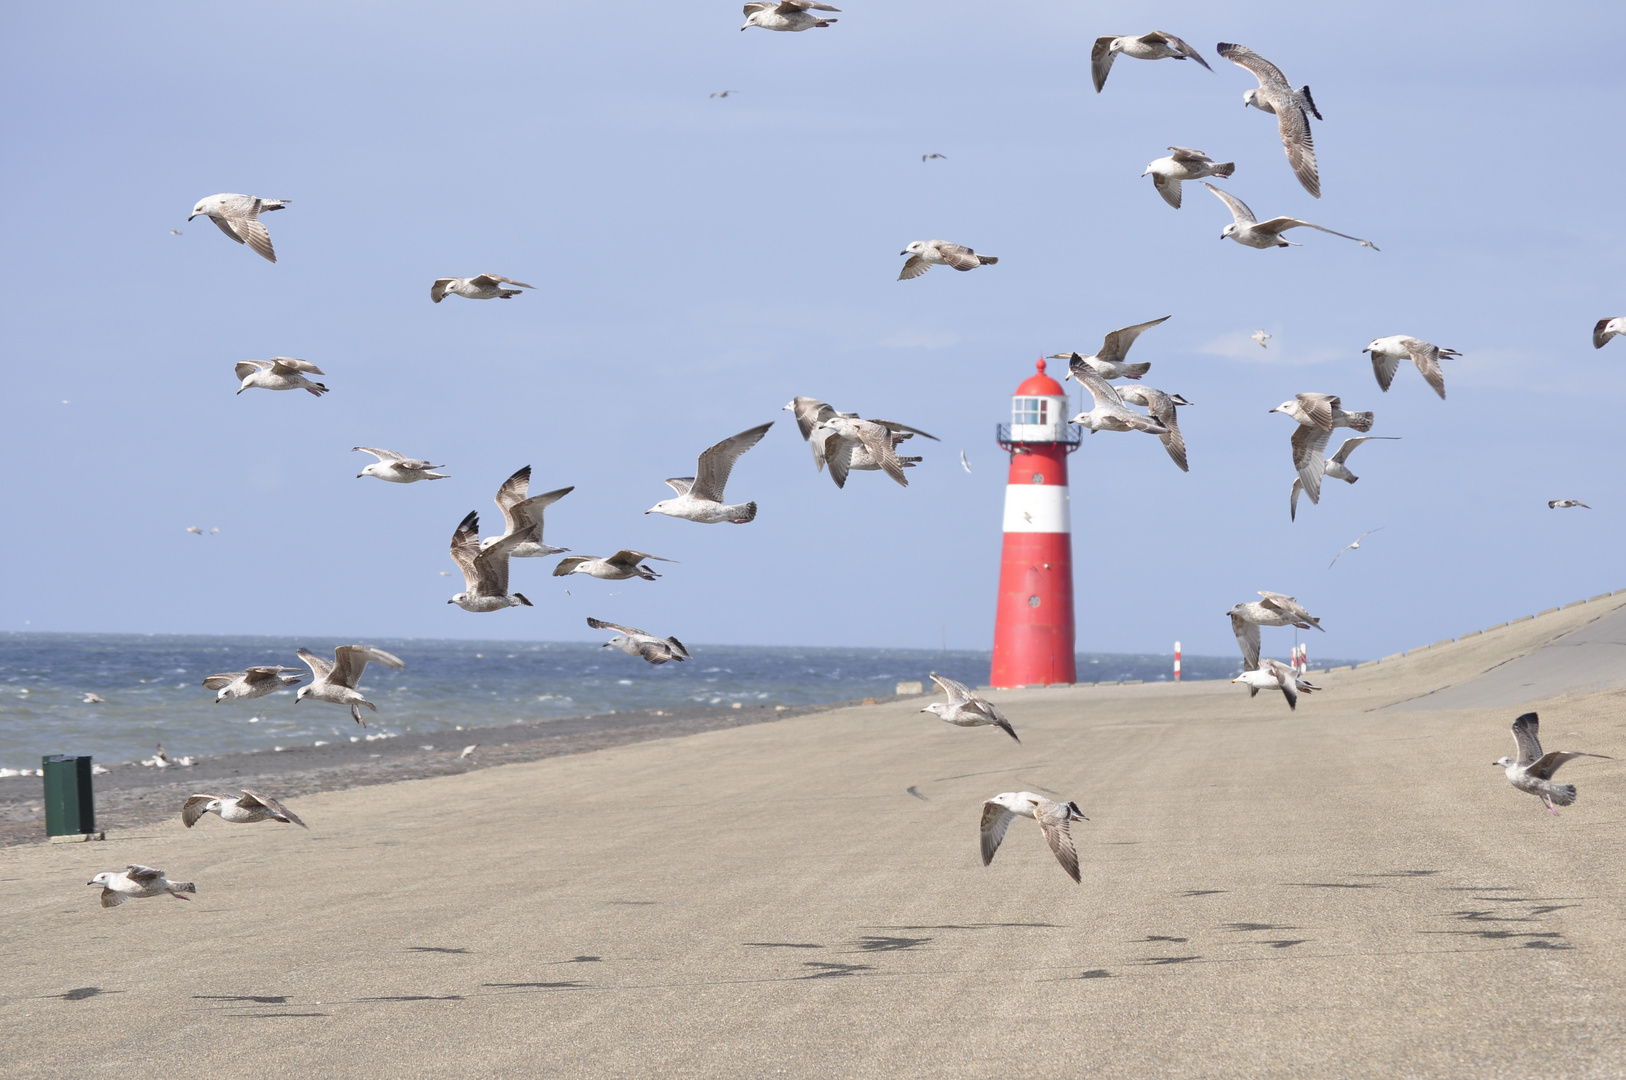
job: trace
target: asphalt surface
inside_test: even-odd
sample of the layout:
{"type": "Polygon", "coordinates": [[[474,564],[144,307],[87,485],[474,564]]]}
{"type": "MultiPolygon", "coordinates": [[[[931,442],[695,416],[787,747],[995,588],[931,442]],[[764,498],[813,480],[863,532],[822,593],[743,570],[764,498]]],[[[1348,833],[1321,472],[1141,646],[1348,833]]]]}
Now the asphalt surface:
{"type": "MultiPolygon", "coordinates": [[[[1559,818],[1511,787],[1490,761],[1513,750],[1508,725],[1525,704],[1401,711],[1388,707],[1464,683],[1621,608],[1621,596],[1364,668],[1324,673],[1292,713],[1280,697],[1225,683],[1157,684],[998,693],[1023,742],[991,729],[955,729],[919,713],[916,698],[450,775],[288,798],[311,826],[229,826],[211,817],[189,832],[176,820],[113,832],[105,843],[0,849],[0,913],[6,960],[0,1000],[6,1075],[77,1078],[158,1069],[175,1076],[496,1077],[538,1076],[1613,1077],[1626,1074],[1625,761],[1578,759],[1560,773],[1581,795],[1559,818]],[[982,799],[1012,789],[1076,800],[1091,820],[1075,827],[1084,884],[1066,878],[1032,823],[1015,821],[991,867],[980,864],[976,833],[982,799]],[[142,861],[198,885],[195,900],[150,899],[102,910],[91,874],[142,861]]],[[[1606,689],[1539,702],[1547,746],[1626,756],[1625,691],[1606,689]]]]}

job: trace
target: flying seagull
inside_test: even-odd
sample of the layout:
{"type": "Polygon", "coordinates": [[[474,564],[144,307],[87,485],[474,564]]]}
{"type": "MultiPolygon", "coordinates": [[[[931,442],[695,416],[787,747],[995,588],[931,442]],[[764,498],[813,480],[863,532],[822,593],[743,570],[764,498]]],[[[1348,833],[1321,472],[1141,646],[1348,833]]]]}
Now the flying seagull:
{"type": "Polygon", "coordinates": [[[908,280],[924,275],[933,265],[946,265],[960,271],[968,271],[983,265],[993,265],[998,263],[998,257],[978,254],[971,248],[941,240],[913,241],[899,255],[910,255],[896,280],[908,280]]]}
{"type": "Polygon", "coordinates": [[[1556,751],[1544,753],[1538,738],[1539,721],[1537,712],[1521,714],[1511,725],[1518,752],[1517,759],[1504,756],[1491,764],[1504,768],[1508,779],[1516,789],[1538,796],[1549,812],[1558,815],[1557,806],[1569,806],[1575,802],[1577,792],[1574,785],[1559,785],[1551,782],[1553,774],[1567,761],[1583,756],[1614,760],[1606,755],[1583,752],[1556,751]]]}
{"type": "Polygon", "coordinates": [[[486,550],[507,536],[518,535],[521,541],[509,550],[509,558],[544,557],[567,552],[568,548],[556,547],[543,542],[544,510],[574,490],[574,485],[532,497],[527,494],[532,467],[528,465],[518,470],[499,487],[494,500],[504,515],[505,531],[501,537],[486,537],[480,543],[481,551],[486,550]]]}
{"type": "Polygon", "coordinates": [[[356,478],[371,476],[388,482],[405,484],[423,480],[450,478],[447,474],[440,474],[429,470],[445,467],[436,466],[425,460],[408,458],[392,450],[357,446],[351,452],[366,452],[378,459],[375,463],[368,464],[356,478]]]}
{"type": "Polygon", "coordinates": [[[299,685],[304,675],[297,668],[275,665],[250,666],[244,671],[215,674],[208,677],[201,684],[204,688],[217,691],[215,703],[231,700],[248,700],[265,696],[285,688],[299,685]]]}
{"type": "Polygon", "coordinates": [[[962,450],[960,454],[960,460],[964,469],[968,474],[972,472],[971,467],[970,467],[964,451],[962,450]]]}
{"type": "Polygon", "coordinates": [[[83,693],[82,704],[95,704],[106,703],[106,699],[96,693],[87,691],[83,693]]]}
{"type": "Polygon", "coordinates": [[[348,707],[354,720],[366,727],[359,706],[364,706],[376,713],[378,709],[359,692],[357,685],[368,663],[378,663],[398,671],[404,669],[404,662],[390,653],[363,644],[337,646],[332,662],[301,647],[296,654],[312,670],[313,682],[301,687],[296,694],[296,704],[308,698],[348,707]]]}
{"type": "Polygon", "coordinates": [[[621,549],[607,558],[574,556],[561,560],[553,570],[553,576],[566,576],[577,573],[585,574],[604,580],[624,580],[636,577],[652,581],[661,576],[652,569],[640,564],[642,560],[649,559],[672,562],[673,560],[628,549],[621,549]]]}
{"type": "Polygon", "coordinates": [[[884,469],[892,476],[891,462],[899,469],[911,468],[924,459],[917,456],[897,456],[896,447],[916,434],[939,441],[928,433],[893,421],[877,420],[861,421],[856,413],[839,413],[825,402],[806,396],[797,396],[782,409],[794,412],[800,432],[809,443],[817,470],[821,472],[829,465],[832,479],[839,488],[844,488],[849,470],[874,471],[884,469]],[[858,432],[867,432],[871,442],[890,444],[878,459],[858,432]],[[860,426],[843,428],[833,422],[840,417],[860,426]]]}
{"type": "Polygon", "coordinates": [[[1295,710],[1299,693],[1309,693],[1320,689],[1299,677],[1293,668],[1274,659],[1265,659],[1259,667],[1245,671],[1231,681],[1243,683],[1249,687],[1251,699],[1262,689],[1280,689],[1291,710],[1295,710]]]}
{"type": "Polygon", "coordinates": [[[1100,431],[1139,431],[1161,436],[1170,430],[1152,418],[1136,413],[1125,405],[1116,387],[1106,382],[1080,360],[1071,373],[1092,395],[1094,406],[1090,411],[1077,413],[1069,422],[1087,427],[1093,433],[1100,431]]]}
{"type": "Polygon", "coordinates": [[[727,98],[733,94],[737,94],[740,91],[734,90],[729,90],[725,89],[724,91],[714,92],[709,95],[712,98],[727,98]]]}
{"type": "Polygon", "coordinates": [[[1092,49],[1091,68],[1094,85],[1099,94],[1102,90],[1115,58],[1120,54],[1136,59],[1151,60],[1170,58],[1179,60],[1193,59],[1206,69],[1213,70],[1199,52],[1177,37],[1161,30],[1137,36],[1099,36],[1092,49]]]}
{"type": "Polygon", "coordinates": [[[167,894],[183,901],[190,898],[182,894],[197,892],[194,883],[169,881],[162,870],[138,864],[129,864],[125,871],[97,873],[87,884],[102,886],[101,905],[105,908],[115,907],[130,899],[148,898],[167,894]]]}
{"type": "Polygon", "coordinates": [[[1251,336],[1262,348],[1267,348],[1266,341],[1274,336],[1261,329],[1256,329],[1251,336]]]}
{"type": "Polygon", "coordinates": [[[323,384],[306,379],[303,374],[326,374],[315,365],[303,360],[285,357],[274,357],[267,361],[252,360],[237,363],[234,370],[241,383],[238,394],[249,388],[259,388],[277,391],[303,389],[318,397],[328,392],[328,388],[323,384]]]}
{"type": "Polygon", "coordinates": [[[1260,666],[1260,626],[1295,626],[1302,629],[1314,628],[1321,629],[1318,618],[1312,616],[1292,597],[1268,591],[1259,591],[1262,601],[1236,604],[1227,612],[1244,659],[1244,670],[1254,670],[1260,666]]]}
{"type": "Polygon", "coordinates": [[[190,829],[206,814],[215,813],[224,821],[232,823],[255,823],[268,820],[308,827],[300,818],[277,800],[249,789],[243,789],[240,796],[213,794],[194,794],[185,801],[182,810],[182,819],[185,826],[190,829]]]}
{"type": "Polygon", "coordinates": [[[1005,792],[984,801],[980,827],[981,849],[984,866],[990,864],[1004,837],[1010,823],[1018,816],[1035,818],[1061,866],[1075,882],[1081,882],[1076,851],[1070,832],[1070,822],[1088,820],[1074,802],[1058,803],[1031,792],[1005,792]]]}
{"type": "Polygon", "coordinates": [[[1083,356],[1077,353],[1055,354],[1045,359],[1069,360],[1069,370],[1063,379],[1074,378],[1081,367],[1091,370],[1102,379],[1140,379],[1151,367],[1150,362],[1130,364],[1125,361],[1128,351],[1143,332],[1168,320],[1171,316],[1164,317],[1118,329],[1106,334],[1102,345],[1096,354],[1083,356]]]}
{"type": "Polygon", "coordinates": [[[1259,223],[1247,205],[1239,199],[1202,180],[1204,185],[1225,203],[1233,215],[1233,223],[1222,229],[1221,238],[1230,238],[1243,245],[1261,249],[1302,245],[1285,240],[1280,234],[1292,228],[1307,227],[1355,241],[1363,246],[1378,250],[1373,242],[1332,230],[1301,219],[1281,216],[1259,223]]]}
{"type": "Polygon", "coordinates": [[[1374,421],[1373,412],[1344,412],[1339,396],[1320,393],[1299,393],[1295,398],[1268,411],[1289,415],[1299,424],[1290,439],[1293,459],[1305,492],[1314,504],[1319,502],[1320,483],[1326,468],[1324,451],[1332,430],[1337,427],[1349,427],[1362,433],[1369,431],[1374,421]]]}
{"type": "Polygon", "coordinates": [[[534,286],[495,274],[485,273],[470,278],[448,277],[436,279],[432,286],[430,295],[433,302],[439,304],[449,293],[476,300],[505,299],[520,295],[519,289],[534,289],[534,286]],[[504,289],[502,285],[513,285],[514,289],[504,289]]]}
{"type": "Polygon", "coordinates": [[[1171,395],[1152,387],[1136,383],[1115,387],[1125,402],[1146,407],[1154,420],[1168,429],[1159,437],[1174,463],[1184,472],[1189,472],[1185,443],[1178,425],[1177,407],[1191,404],[1178,394],[1171,395]]]}
{"type": "Polygon", "coordinates": [[[659,502],[644,513],[657,513],[706,524],[727,522],[742,524],[753,521],[758,510],[755,501],[732,505],[722,503],[726,484],[738,458],[760,441],[774,422],[770,422],[739,433],[713,445],[700,454],[695,477],[668,478],[665,482],[677,493],[677,497],[659,502]]]}
{"type": "Polygon", "coordinates": [[[470,511],[455,530],[450,545],[450,556],[462,572],[465,580],[465,589],[446,602],[475,613],[487,613],[518,606],[534,606],[522,593],[508,594],[509,562],[512,550],[526,539],[524,534],[507,534],[499,538],[496,543],[482,547],[478,534],[478,511],[470,511]]]}
{"type": "Polygon", "coordinates": [[[1344,552],[1354,550],[1359,550],[1361,542],[1365,537],[1377,531],[1382,531],[1383,526],[1363,533],[1353,541],[1340,550],[1329,564],[1329,570],[1335,564],[1344,552]]]}
{"type": "Polygon", "coordinates": [[[188,221],[200,215],[206,215],[229,237],[241,244],[245,243],[264,258],[274,263],[277,261],[267,229],[258,219],[259,215],[284,208],[291,200],[264,199],[242,194],[223,193],[207,197],[198,201],[188,221]]]}
{"type": "Polygon", "coordinates": [[[1173,208],[1179,209],[1182,202],[1182,181],[1213,177],[1228,178],[1234,174],[1235,166],[1234,162],[1216,163],[1204,152],[1186,147],[1170,146],[1173,155],[1153,160],[1141,175],[1152,174],[1156,191],[1173,208]]]}
{"type": "Polygon", "coordinates": [[[1616,336],[1626,335],[1626,317],[1616,317],[1600,319],[1593,329],[1593,343],[1595,347],[1600,349],[1610,340],[1616,336]]]}
{"type": "Polygon", "coordinates": [[[933,159],[947,160],[946,156],[939,153],[930,153],[926,154],[923,154],[921,159],[923,163],[933,159]]]}
{"type": "MultiPolygon", "coordinates": [[[[1398,441],[1400,437],[1385,437],[1362,436],[1346,439],[1332,457],[1324,459],[1324,476],[1345,481],[1351,485],[1360,479],[1347,468],[1347,461],[1350,455],[1361,445],[1368,441],[1398,441]]],[[[1303,490],[1303,480],[1295,476],[1290,497],[1290,520],[1296,520],[1296,509],[1299,496],[1303,490]]]]}
{"type": "Polygon", "coordinates": [[[810,14],[809,10],[818,11],[839,12],[841,9],[813,0],[762,0],[745,4],[743,10],[747,20],[741,32],[753,26],[775,31],[798,32],[813,28],[824,28],[839,21],[810,14]]]}
{"type": "Polygon", "coordinates": [[[1561,499],[1557,500],[1548,500],[1549,509],[1570,508],[1583,508],[1590,509],[1589,505],[1574,499],[1561,499]]]}
{"type": "Polygon", "coordinates": [[[185,530],[186,532],[200,536],[204,534],[202,528],[195,526],[188,526],[185,530]]]}
{"type": "Polygon", "coordinates": [[[947,696],[947,702],[934,702],[919,711],[933,714],[943,721],[958,726],[997,726],[1019,743],[1020,741],[1013,727],[998,707],[956,680],[931,673],[930,677],[947,696]]]}
{"type": "Polygon", "coordinates": [[[611,640],[603,644],[601,648],[613,647],[631,656],[638,657],[653,665],[658,665],[673,660],[684,661],[692,658],[685,646],[676,637],[658,638],[642,630],[587,617],[587,624],[594,629],[610,629],[618,632],[611,640]]]}
{"type": "Polygon", "coordinates": [[[1373,340],[1363,351],[1370,353],[1375,376],[1381,389],[1387,393],[1401,360],[1409,357],[1427,382],[1443,400],[1446,396],[1443,375],[1439,363],[1440,358],[1455,358],[1461,355],[1457,350],[1435,346],[1428,342],[1405,335],[1394,335],[1373,340]]]}
{"type": "Polygon", "coordinates": [[[1252,106],[1277,117],[1280,135],[1289,163],[1305,190],[1318,199],[1321,195],[1319,177],[1309,118],[1323,119],[1317,110],[1307,85],[1298,90],[1293,89],[1279,68],[1244,46],[1221,42],[1216,52],[1255,75],[1259,86],[1244,93],[1245,106],[1252,106]]]}

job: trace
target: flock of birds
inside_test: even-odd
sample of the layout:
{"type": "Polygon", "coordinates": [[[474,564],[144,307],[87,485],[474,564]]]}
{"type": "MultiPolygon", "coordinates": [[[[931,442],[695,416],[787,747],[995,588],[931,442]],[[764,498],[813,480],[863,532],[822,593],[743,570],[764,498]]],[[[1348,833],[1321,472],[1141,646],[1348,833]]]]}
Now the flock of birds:
{"type": "MultiPolygon", "coordinates": [[[[1139,432],[1157,436],[1178,468],[1190,471],[1177,411],[1189,401],[1139,382],[1152,365],[1126,360],[1135,339],[1170,316],[1111,331],[1095,354],[1057,354],[1094,402],[1070,421],[1094,432],[1139,432]]],[[[453,531],[449,554],[464,576],[465,589],[447,601],[473,613],[487,613],[533,603],[509,585],[510,560],[566,553],[543,542],[543,509],[572,492],[571,486],[530,497],[528,465],[502,483],[495,498],[506,522],[502,535],[480,538],[478,512],[468,513],[453,531]]],[[[851,471],[880,471],[907,488],[906,471],[923,459],[897,455],[898,446],[915,436],[937,438],[913,426],[841,412],[813,397],[796,397],[788,405],[820,471],[844,488],[851,471]]],[[[299,648],[312,682],[297,668],[269,664],[213,675],[202,682],[221,701],[254,699],[296,686],[295,704],[310,699],[344,707],[365,727],[362,708],[377,712],[358,687],[370,662],[402,671],[405,662],[384,650],[353,643],[336,647],[333,661],[299,648]]],[[[1319,504],[1324,477],[1356,483],[1346,463],[1355,449],[1374,438],[1372,411],[1345,411],[1339,395],[1307,391],[1271,410],[1296,422],[1289,441],[1294,470],[1289,516],[1295,520],[1300,494],[1319,504]],[[1332,432],[1340,427],[1361,433],[1325,456],[1332,432]]],[[[1198,181],[1222,201],[1233,217],[1220,236],[1257,249],[1299,246],[1282,235],[1298,227],[1318,230],[1378,250],[1373,242],[1285,215],[1259,221],[1245,202],[1207,181],[1233,177],[1237,166],[1188,147],[1170,146],[1171,154],[1147,165],[1157,193],[1175,210],[1182,205],[1182,182],[1198,181]]],[[[1322,197],[1310,121],[1322,119],[1307,85],[1295,89],[1278,67],[1244,46],[1220,42],[1216,52],[1251,73],[1259,85],[1244,92],[1244,104],[1275,116],[1289,166],[1308,194],[1322,197]]],[[[706,524],[749,524],[757,515],[756,502],[728,503],[724,493],[733,466],[773,427],[770,421],[727,438],[701,452],[693,476],[666,479],[675,494],[644,511],[706,524]]],[[[1260,627],[1322,627],[1292,596],[1261,590],[1261,601],[1236,604],[1228,613],[1245,665],[1234,683],[1281,692],[1290,708],[1316,689],[1297,667],[1260,656],[1260,627]]],[[[984,801],[980,827],[982,860],[989,865],[1014,818],[1032,816],[1068,876],[1081,881],[1070,823],[1087,819],[1074,802],[1060,803],[1030,792],[1005,792],[984,801]]],[[[1536,795],[1550,811],[1575,802],[1575,787],[1551,783],[1555,769],[1581,752],[1542,752],[1536,714],[1529,712],[1512,724],[1519,756],[1499,759],[1513,787],[1536,795]]],[[[226,235],[275,264],[275,250],[261,215],[286,208],[291,201],[224,192],[198,201],[189,219],[205,215],[226,235]]],[[[1441,361],[1462,355],[1408,334],[1376,338],[1366,347],[1380,390],[1387,393],[1402,361],[1408,359],[1442,400],[1447,397],[1441,361]]],[[[1094,88],[1101,93],[1116,58],[1192,60],[1213,71],[1200,52],[1173,34],[1156,31],[1136,36],[1101,36],[1091,51],[1094,88]]],[[[275,798],[245,788],[239,795],[195,793],[181,807],[188,829],[211,812],[227,822],[306,824],[275,798]]],[[[835,25],[837,8],[812,0],[764,0],[745,4],[746,28],[793,33],[835,25]]],[[[1013,725],[999,708],[960,682],[931,674],[948,699],[922,709],[957,727],[996,726],[1020,743],[1013,725]]],[[[277,357],[236,364],[239,389],[303,390],[319,398],[330,388],[307,377],[326,373],[305,359],[277,357]]],[[[170,881],[160,869],[133,863],[123,871],[96,874],[103,907],[162,894],[185,900],[195,884],[170,881]]],[[[967,246],[936,239],[907,244],[899,280],[914,279],[940,264],[964,272],[1000,262],[967,246]]],[[[625,548],[605,557],[571,555],[554,566],[553,575],[585,574],[602,580],[658,579],[646,561],[674,561],[625,548]]],[[[691,657],[679,639],[589,617],[589,627],[616,632],[606,645],[654,665],[691,657]]],[[[535,286],[499,274],[436,278],[429,298],[510,299],[535,286]]],[[[355,447],[377,459],[357,475],[399,484],[450,478],[429,462],[383,448],[355,447]]],[[[1593,331],[1595,348],[1626,332],[1626,317],[1600,319],[1593,331]]],[[[1550,500],[1550,508],[1588,507],[1575,499],[1550,500]]],[[[1272,335],[1258,329],[1252,337],[1263,349],[1272,335]]],[[[1339,552],[1356,549],[1367,533],[1339,552]]],[[[922,163],[946,156],[929,152],[922,163]]]]}

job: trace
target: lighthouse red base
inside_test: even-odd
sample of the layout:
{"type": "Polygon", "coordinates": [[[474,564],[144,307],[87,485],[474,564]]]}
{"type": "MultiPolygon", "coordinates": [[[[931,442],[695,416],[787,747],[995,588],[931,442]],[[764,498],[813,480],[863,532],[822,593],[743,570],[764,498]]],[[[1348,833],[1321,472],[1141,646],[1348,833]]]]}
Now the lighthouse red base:
{"type": "Polygon", "coordinates": [[[1071,684],[1076,682],[1074,613],[1072,599],[1071,538],[1069,533],[1007,533],[1004,538],[997,608],[991,686],[1003,688],[1031,685],[1071,684]]]}

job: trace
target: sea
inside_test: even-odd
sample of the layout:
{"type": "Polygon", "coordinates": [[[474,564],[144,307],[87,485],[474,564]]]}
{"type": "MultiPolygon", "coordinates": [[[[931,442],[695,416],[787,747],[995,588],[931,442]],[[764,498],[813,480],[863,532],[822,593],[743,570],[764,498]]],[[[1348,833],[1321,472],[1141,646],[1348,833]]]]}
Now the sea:
{"type": "MultiPolygon", "coordinates": [[[[297,703],[289,690],[250,701],[219,703],[200,684],[208,675],[272,663],[304,669],[294,650],[302,645],[329,658],[336,642],[272,637],[0,633],[0,770],[39,769],[42,754],[85,754],[109,764],[149,759],[160,744],[171,759],[356,738],[374,737],[650,708],[698,705],[817,705],[893,694],[899,681],[927,680],[933,671],[975,686],[987,683],[991,655],[975,651],[690,645],[694,660],[655,666],[595,644],[414,639],[368,640],[405,661],[404,672],[369,665],[361,686],[380,711],[362,731],[343,708],[314,701],[297,703]],[[87,693],[106,700],[88,704],[87,693]]],[[[1080,681],[1168,680],[1173,668],[1169,655],[1079,654],[1080,681]]],[[[1240,670],[1239,658],[1185,656],[1184,679],[1230,678],[1240,670]]]]}

